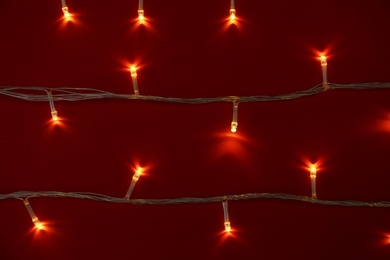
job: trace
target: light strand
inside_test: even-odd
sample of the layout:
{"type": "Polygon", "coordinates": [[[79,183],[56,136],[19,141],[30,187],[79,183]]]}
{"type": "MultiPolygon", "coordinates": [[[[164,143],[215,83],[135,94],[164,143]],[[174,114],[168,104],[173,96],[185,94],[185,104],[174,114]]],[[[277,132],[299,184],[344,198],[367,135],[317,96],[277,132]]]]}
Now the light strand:
{"type": "Polygon", "coordinates": [[[249,193],[241,194],[199,198],[193,197],[186,197],[167,199],[132,199],[128,200],[124,198],[108,196],[108,195],[86,192],[71,192],[49,191],[19,191],[14,193],[0,194],[0,200],[10,199],[43,198],[72,198],[115,203],[119,203],[139,205],[163,205],[186,204],[202,204],[220,202],[229,200],[232,201],[246,200],[261,199],[271,199],[290,200],[330,206],[355,207],[390,208],[390,202],[388,201],[369,202],[352,200],[327,200],[313,199],[310,197],[290,194],[274,193],[249,193]]]}
{"type": "MultiPolygon", "coordinates": [[[[30,92],[43,92],[52,91],[52,97],[53,101],[77,101],[99,99],[118,99],[139,100],[161,102],[192,104],[201,104],[221,102],[232,102],[236,101],[240,103],[249,102],[283,101],[296,99],[314,95],[324,92],[323,85],[319,84],[309,89],[286,94],[270,96],[233,96],[211,97],[189,98],[166,97],[158,96],[123,94],[113,93],[101,90],[89,88],[56,88],[36,87],[0,86],[0,95],[4,95],[25,100],[39,102],[45,102],[49,101],[48,96],[41,94],[30,92]]],[[[390,89],[390,83],[372,82],[370,83],[338,84],[332,83],[328,83],[328,89],[333,90],[342,89],[359,90],[390,89]]]]}

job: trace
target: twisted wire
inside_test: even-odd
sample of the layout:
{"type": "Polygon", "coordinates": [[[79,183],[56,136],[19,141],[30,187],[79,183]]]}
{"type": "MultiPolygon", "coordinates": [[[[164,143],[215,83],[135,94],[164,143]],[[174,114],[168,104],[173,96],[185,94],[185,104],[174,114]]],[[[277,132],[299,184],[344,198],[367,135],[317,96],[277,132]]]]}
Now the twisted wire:
{"type": "Polygon", "coordinates": [[[290,93],[272,96],[233,96],[211,97],[189,98],[166,97],[128,94],[119,94],[91,88],[56,88],[34,87],[26,87],[6,86],[0,87],[0,94],[29,101],[42,102],[49,101],[48,92],[52,92],[52,101],[77,101],[97,99],[125,99],[151,101],[190,104],[201,104],[219,102],[258,102],[275,101],[290,100],[318,94],[328,90],[346,89],[355,90],[380,89],[390,89],[390,83],[371,82],[373,83],[340,84],[330,83],[325,85],[321,84],[315,86],[309,89],[290,93]]]}
{"type": "Polygon", "coordinates": [[[132,199],[128,200],[124,198],[114,197],[102,194],[83,192],[70,192],[48,191],[40,191],[36,192],[32,191],[19,191],[14,193],[4,194],[0,194],[0,200],[11,199],[17,199],[22,200],[26,199],[43,197],[48,198],[70,198],[91,200],[104,202],[140,205],[162,205],[185,204],[202,204],[226,201],[227,200],[236,201],[241,200],[268,199],[291,200],[316,204],[331,206],[358,207],[368,207],[385,208],[390,207],[390,202],[385,201],[373,202],[369,202],[350,200],[339,200],[341,201],[315,199],[305,196],[301,196],[289,194],[273,193],[251,193],[241,194],[199,198],[193,197],[187,197],[168,199],[132,199]]]}

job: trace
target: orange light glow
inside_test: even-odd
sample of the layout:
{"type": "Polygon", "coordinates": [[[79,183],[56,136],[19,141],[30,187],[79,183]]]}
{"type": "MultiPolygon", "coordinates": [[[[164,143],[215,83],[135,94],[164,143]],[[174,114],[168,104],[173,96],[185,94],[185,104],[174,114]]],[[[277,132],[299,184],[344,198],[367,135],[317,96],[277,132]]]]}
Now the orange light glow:
{"type": "Polygon", "coordinates": [[[59,127],[65,129],[69,127],[65,122],[67,120],[62,117],[57,117],[57,120],[55,120],[52,118],[46,121],[45,124],[49,126],[47,127],[51,130],[50,131],[54,130],[54,129],[59,127]]]}
{"type": "Polygon", "coordinates": [[[225,231],[227,232],[231,232],[232,231],[230,223],[230,221],[226,221],[225,223],[224,221],[225,231]]]}
{"type": "Polygon", "coordinates": [[[221,31],[221,33],[225,34],[227,30],[240,29],[241,29],[244,22],[246,22],[241,18],[243,17],[238,17],[235,13],[234,15],[230,15],[225,18],[221,21],[222,26],[221,31]]]}
{"type": "Polygon", "coordinates": [[[144,10],[142,9],[138,9],[138,19],[140,23],[141,21],[141,23],[145,21],[144,10]]]}
{"type": "Polygon", "coordinates": [[[133,65],[129,67],[131,68],[129,69],[131,74],[131,77],[136,77],[137,75],[137,70],[136,66],[133,65]]]}
{"type": "Polygon", "coordinates": [[[143,168],[139,167],[138,167],[134,174],[133,179],[134,181],[138,181],[139,177],[141,176],[143,172],[143,168]]]}
{"type": "Polygon", "coordinates": [[[70,21],[71,19],[71,14],[69,12],[68,6],[67,8],[66,6],[62,8],[63,14],[64,14],[64,18],[66,21],[70,21]]]}
{"type": "Polygon", "coordinates": [[[310,176],[311,178],[315,178],[316,176],[317,171],[317,167],[315,165],[311,165],[310,168],[310,176]]]}
{"type": "Polygon", "coordinates": [[[229,17],[230,21],[235,21],[236,19],[236,10],[234,9],[230,9],[230,16],[229,17]]]}
{"type": "Polygon", "coordinates": [[[327,64],[327,57],[323,55],[321,56],[320,57],[321,65],[324,66],[328,65],[327,64]]]}
{"type": "Polygon", "coordinates": [[[239,230],[238,230],[235,228],[228,232],[225,230],[222,231],[217,234],[218,240],[217,246],[221,246],[226,242],[231,239],[240,239],[239,234],[239,230]]]}
{"type": "Polygon", "coordinates": [[[51,113],[52,115],[52,119],[54,123],[58,121],[59,120],[57,111],[55,110],[54,109],[51,113]]]}
{"type": "Polygon", "coordinates": [[[334,44],[329,44],[325,49],[321,50],[314,48],[311,46],[308,47],[314,55],[314,58],[318,60],[321,60],[322,57],[330,58],[332,55],[329,54],[332,53],[334,48],[334,44]]]}
{"type": "Polygon", "coordinates": [[[380,116],[381,118],[376,120],[376,122],[373,127],[373,130],[376,131],[381,132],[390,133],[390,112],[386,113],[384,113],[380,116]]]}
{"type": "Polygon", "coordinates": [[[33,222],[35,226],[36,229],[40,230],[44,230],[45,228],[44,224],[39,221],[38,219],[35,219],[33,222]]]}
{"type": "Polygon", "coordinates": [[[310,173],[315,170],[315,174],[316,173],[321,170],[323,170],[323,165],[325,160],[323,157],[319,157],[321,158],[315,160],[313,159],[308,159],[307,157],[303,156],[302,155],[301,159],[303,163],[301,164],[300,168],[310,172],[310,173]]]}
{"type": "Polygon", "coordinates": [[[152,167],[150,165],[146,166],[142,166],[141,168],[139,161],[138,161],[132,165],[134,165],[135,166],[130,166],[130,169],[134,172],[134,176],[137,176],[138,179],[141,175],[148,175],[147,173],[152,167]]]}
{"type": "Polygon", "coordinates": [[[145,63],[142,59],[136,58],[138,59],[132,59],[132,61],[128,61],[130,60],[124,58],[120,58],[119,60],[118,58],[118,67],[120,66],[119,70],[126,72],[130,72],[130,74],[131,76],[134,72],[136,77],[137,75],[137,71],[143,68],[145,66],[143,65],[139,65],[145,63]]]}
{"type": "Polygon", "coordinates": [[[65,13],[64,11],[64,13],[57,21],[62,29],[64,29],[70,25],[70,24],[74,24],[80,26],[81,24],[79,20],[77,18],[77,14],[73,13],[68,13],[70,12],[65,13]]]}
{"type": "Polygon", "coordinates": [[[249,145],[253,146],[254,142],[252,140],[237,132],[236,133],[228,131],[228,132],[220,133],[216,135],[217,139],[217,143],[212,152],[213,159],[218,159],[224,157],[233,157],[241,161],[246,165],[252,158],[247,146],[249,145]]]}

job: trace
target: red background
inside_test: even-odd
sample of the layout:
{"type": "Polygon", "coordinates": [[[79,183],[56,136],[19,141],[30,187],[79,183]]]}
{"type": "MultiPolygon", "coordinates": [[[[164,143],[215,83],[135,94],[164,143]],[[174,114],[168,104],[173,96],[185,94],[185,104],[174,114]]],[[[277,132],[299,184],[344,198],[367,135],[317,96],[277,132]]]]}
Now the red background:
{"type": "MultiPolygon", "coordinates": [[[[239,104],[237,133],[231,134],[232,103],[193,105],[110,99],[73,102],[55,102],[62,123],[52,124],[48,102],[32,102],[1,96],[0,161],[0,194],[29,190],[85,191],[124,198],[136,166],[146,167],[135,188],[132,198],[156,199],[184,197],[206,197],[232,194],[269,192],[311,196],[308,163],[318,164],[317,190],[319,199],[337,200],[390,201],[388,159],[390,140],[390,90],[337,90],[291,101],[239,104]]],[[[0,4],[0,86],[28,86],[94,88],[116,93],[133,93],[128,64],[137,64],[140,94],[170,97],[209,97],[239,95],[276,95],[308,89],[322,82],[321,68],[318,55],[328,55],[328,80],[335,83],[389,82],[390,39],[388,18],[390,4],[387,0],[360,1],[344,0],[288,1],[236,0],[238,23],[230,26],[227,21],[230,5],[228,0],[199,1],[145,0],[144,6],[147,23],[141,26],[136,22],[138,2],[134,1],[67,1],[73,21],[63,21],[60,0],[20,1],[3,0],[0,4]]],[[[229,212],[233,233],[224,234],[222,203],[154,206],[140,206],[72,199],[34,198],[30,202],[41,221],[46,223],[46,231],[36,231],[22,202],[11,199],[0,201],[0,259],[332,259],[389,259],[390,209],[332,207],[291,201],[269,200],[229,201],[229,212]]]]}

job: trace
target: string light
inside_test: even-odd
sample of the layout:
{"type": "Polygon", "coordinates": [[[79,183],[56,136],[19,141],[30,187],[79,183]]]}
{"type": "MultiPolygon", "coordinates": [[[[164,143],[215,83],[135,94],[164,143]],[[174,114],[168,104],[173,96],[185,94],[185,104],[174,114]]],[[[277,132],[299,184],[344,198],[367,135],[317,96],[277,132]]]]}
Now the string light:
{"type": "Polygon", "coordinates": [[[230,0],[230,14],[229,18],[231,22],[234,22],[236,19],[236,13],[234,0],[230,0]]]}
{"type": "Polygon", "coordinates": [[[321,56],[320,59],[322,68],[323,84],[326,88],[328,84],[327,77],[327,60],[326,56],[321,56]]]}
{"type": "Polygon", "coordinates": [[[311,165],[310,170],[311,186],[312,195],[312,199],[317,199],[316,186],[316,177],[317,169],[315,165],[311,165]]]}
{"type": "MultiPolygon", "coordinates": [[[[48,101],[47,95],[38,94],[43,91],[43,92],[52,91],[52,97],[54,101],[77,101],[97,99],[121,99],[130,100],[134,99],[148,101],[175,103],[190,104],[201,104],[223,102],[232,102],[236,101],[240,103],[245,102],[257,102],[282,101],[291,100],[323,93],[323,85],[320,84],[306,90],[273,96],[234,96],[212,97],[190,98],[163,97],[159,96],[134,95],[128,94],[119,94],[91,88],[56,88],[32,87],[4,86],[0,87],[0,94],[20,99],[39,102],[48,101]],[[29,94],[25,93],[20,93],[24,91],[29,92],[29,94]]],[[[344,89],[355,90],[390,89],[390,83],[371,82],[371,83],[338,84],[332,83],[328,83],[328,89],[331,90],[344,89]]]]}
{"type": "Polygon", "coordinates": [[[138,13],[138,18],[141,23],[145,20],[143,5],[143,0],[139,0],[138,13]]]}
{"type": "Polygon", "coordinates": [[[224,222],[225,230],[226,232],[230,232],[232,231],[230,222],[229,218],[228,209],[228,202],[229,201],[226,200],[222,201],[222,202],[224,214],[224,222]]]}
{"type": "Polygon", "coordinates": [[[138,85],[137,78],[137,70],[135,66],[131,66],[130,68],[130,72],[132,80],[133,87],[134,91],[134,95],[139,95],[138,85]]]}
{"type": "Polygon", "coordinates": [[[239,102],[235,101],[233,103],[233,117],[231,125],[231,132],[236,132],[237,130],[238,124],[237,120],[238,114],[238,103],[239,102]]]}
{"type": "Polygon", "coordinates": [[[142,168],[138,168],[135,172],[132,178],[132,180],[127,192],[125,196],[125,199],[129,200],[132,193],[137,182],[139,178],[142,174],[143,173],[143,169],[142,168]]]}
{"type": "Polygon", "coordinates": [[[318,199],[314,200],[310,197],[290,194],[272,193],[249,193],[241,194],[199,198],[184,197],[180,198],[162,199],[134,199],[128,200],[125,198],[114,197],[102,194],[87,192],[71,192],[49,191],[19,191],[14,193],[4,194],[0,194],[0,200],[13,199],[36,198],[42,197],[49,198],[73,198],[114,203],[129,203],[135,205],[163,205],[186,204],[202,204],[220,202],[227,200],[235,200],[233,201],[256,199],[267,199],[290,200],[322,205],[331,206],[354,207],[385,208],[390,208],[390,201],[385,201],[371,202],[352,200],[345,200],[341,201],[333,200],[322,200],[318,199]]]}
{"type": "Polygon", "coordinates": [[[62,6],[62,10],[65,18],[68,19],[70,18],[70,15],[69,10],[66,4],[66,0],[61,0],[62,6]]]}
{"type": "MultiPolygon", "coordinates": [[[[85,193],[45,192],[19,192],[7,194],[0,194],[0,199],[18,198],[19,199],[24,198],[23,202],[34,224],[37,229],[44,229],[43,224],[39,220],[26,197],[53,197],[78,198],[119,203],[149,204],[168,204],[191,203],[206,203],[218,201],[222,201],[224,216],[224,226],[226,232],[232,232],[228,211],[228,199],[240,200],[266,198],[297,200],[306,202],[310,201],[308,197],[285,194],[273,194],[263,193],[232,195],[206,198],[183,198],[169,199],[148,199],[129,200],[136,184],[143,172],[142,168],[138,168],[134,174],[129,188],[124,199],[99,194],[85,193]]],[[[214,102],[233,101],[233,119],[231,125],[231,131],[236,133],[238,125],[238,106],[239,102],[258,102],[293,99],[320,93],[317,86],[306,91],[302,91],[284,95],[274,96],[227,97],[215,98],[204,98],[190,99],[170,98],[147,96],[139,96],[136,67],[131,65],[130,70],[134,91],[134,95],[140,97],[134,97],[127,95],[116,94],[93,89],[73,89],[65,88],[57,89],[58,92],[64,92],[53,97],[51,89],[41,88],[33,88],[33,90],[42,90],[47,91],[47,99],[49,102],[53,121],[58,121],[58,115],[54,105],[54,100],[79,100],[105,98],[117,98],[136,99],[171,102],[198,104],[214,102]],[[77,93],[76,91],[87,90],[93,93],[77,93]]],[[[375,202],[341,201],[317,200],[316,185],[316,178],[317,168],[313,164],[310,168],[311,187],[312,193],[311,199],[315,199],[315,203],[326,205],[349,206],[390,207],[390,202],[375,202]]],[[[10,88],[2,88],[0,94],[6,95],[27,100],[40,101],[44,99],[42,96],[33,94],[23,94],[12,91],[23,88],[12,87],[10,88]]],[[[390,88],[389,83],[368,83],[364,84],[353,84],[349,85],[331,84],[332,89],[343,88],[355,89],[378,88],[390,88]]],[[[320,56],[322,70],[323,86],[329,87],[330,85],[327,80],[327,63],[326,56],[320,56]]],[[[138,14],[138,18],[141,23],[145,20],[143,6],[143,0],[139,0],[138,14]]],[[[236,13],[234,0],[231,0],[229,20],[236,21],[236,13]]],[[[65,0],[61,0],[62,4],[62,10],[65,18],[70,18],[69,10],[66,4],[65,0]]]]}
{"type": "Polygon", "coordinates": [[[33,210],[28,200],[29,199],[24,199],[23,202],[36,228],[40,230],[45,228],[44,227],[42,223],[41,223],[33,210]]]}
{"type": "Polygon", "coordinates": [[[49,103],[50,105],[52,118],[53,122],[57,122],[59,120],[58,115],[58,114],[55,108],[53,99],[51,90],[49,90],[47,91],[49,103]]]}

